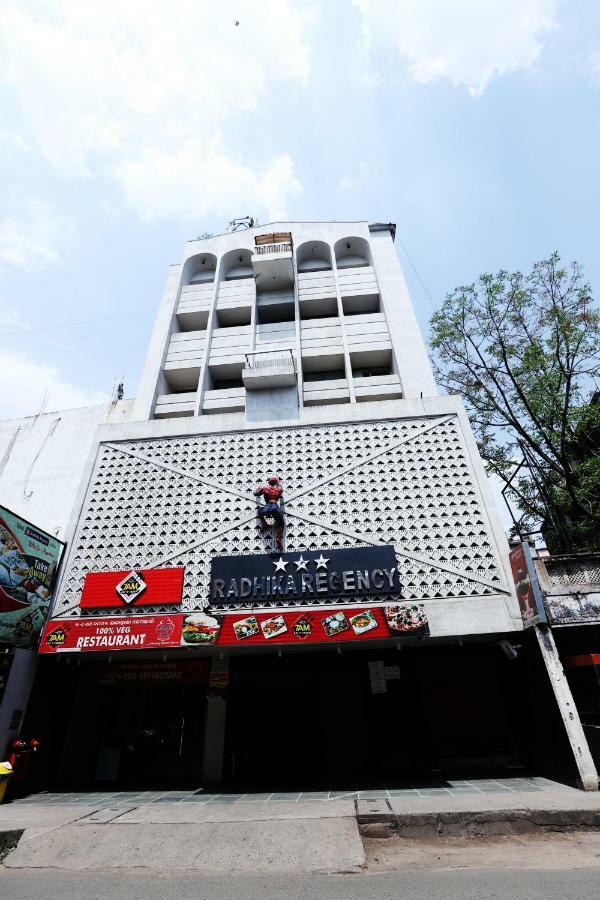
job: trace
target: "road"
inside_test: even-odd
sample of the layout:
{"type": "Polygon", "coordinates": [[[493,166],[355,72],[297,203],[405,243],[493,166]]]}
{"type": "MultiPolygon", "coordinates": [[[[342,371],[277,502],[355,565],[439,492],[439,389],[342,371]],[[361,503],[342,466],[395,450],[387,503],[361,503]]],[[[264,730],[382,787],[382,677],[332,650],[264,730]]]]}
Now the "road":
{"type": "Polygon", "coordinates": [[[306,875],[231,877],[208,877],[189,872],[161,873],[120,872],[110,871],[62,872],[54,870],[0,870],[0,897],[12,900],[35,900],[47,896],[102,900],[202,900],[352,900],[470,900],[535,900],[582,900],[597,897],[600,880],[600,866],[581,869],[467,869],[352,875],[306,875]]]}

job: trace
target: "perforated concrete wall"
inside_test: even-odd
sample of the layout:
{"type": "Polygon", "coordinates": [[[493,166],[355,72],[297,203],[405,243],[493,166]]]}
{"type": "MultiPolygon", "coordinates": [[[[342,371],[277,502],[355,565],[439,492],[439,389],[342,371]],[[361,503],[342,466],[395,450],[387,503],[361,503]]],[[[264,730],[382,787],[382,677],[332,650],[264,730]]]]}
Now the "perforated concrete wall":
{"type": "MultiPolygon", "coordinates": [[[[78,615],[81,589],[86,572],[166,565],[186,566],[183,611],[197,610],[206,606],[211,556],[272,552],[271,537],[263,538],[257,527],[252,489],[272,471],[284,477],[287,524],[285,539],[286,551],[394,543],[404,598],[449,603],[508,595],[509,591],[459,419],[453,414],[362,422],[101,442],[66,567],[54,615],[78,615]]],[[[284,597],[270,599],[264,606],[290,605],[284,597]]],[[[158,612],[161,608],[140,606],[135,612],[158,612]]],[[[114,610],[97,609],[89,614],[115,614],[114,610]]],[[[380,597],[371,600],[378,603],[399,599],[380,597]]]]}

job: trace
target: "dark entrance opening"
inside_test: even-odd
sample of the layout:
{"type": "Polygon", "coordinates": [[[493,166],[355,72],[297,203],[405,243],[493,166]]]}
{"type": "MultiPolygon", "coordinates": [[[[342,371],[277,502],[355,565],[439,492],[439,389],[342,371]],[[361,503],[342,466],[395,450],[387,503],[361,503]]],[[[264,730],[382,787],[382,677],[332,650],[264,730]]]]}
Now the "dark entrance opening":
{"type": "Polygon", "coordinates": [[[89,660],[77,667],[52,660],[43,667],[47,677],[39,677],[29,710],[27,727],[41,739],[42,753],[34,787],[97,788],[104,790],[194,787],[201,786],[208,671],[209,660],[130,660],[116,662],[89,660]],[[48,704],[49,695],[55,700],[48,704]]]}
{"type": "Polygon", "coordinates": [[[510,661],[495,641],[457,646],[422,646],[365,650],[291,653],[275,656],[242,656],[231,658],[224,779],[241,789],[345,789],[423,783],[431,779],[460,778],[532,773],[540,774],[536,750],[543,727],[532,703],[539,705],[540,682],[531,693],[530,664],[527,651],[510,661]],[[381,663],[386,674],[384,692],[377,693],[369,663],[381,663]]]}

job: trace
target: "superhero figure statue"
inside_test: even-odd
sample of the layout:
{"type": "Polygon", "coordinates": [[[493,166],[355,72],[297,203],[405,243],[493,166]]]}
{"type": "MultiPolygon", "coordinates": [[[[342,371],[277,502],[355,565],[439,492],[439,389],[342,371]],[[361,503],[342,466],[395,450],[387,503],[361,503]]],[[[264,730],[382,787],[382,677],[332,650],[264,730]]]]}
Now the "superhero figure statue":
{"type": "Polygon", "coordinates": [[[283,495],[283,490],[281,479],[276,476],[269,476],[266,484],[259,487],[253,492],[255,496],[262,496],[266,503],[257,507],[257,514],[262,532],[268,531],[268,526],[265,520],[267,517],[274,519],[276,526],[276,545],[278,549],[283,550],[283,545],[282,540],[285,523],[284,515],[280,506],[280,501],[283,495]]]}

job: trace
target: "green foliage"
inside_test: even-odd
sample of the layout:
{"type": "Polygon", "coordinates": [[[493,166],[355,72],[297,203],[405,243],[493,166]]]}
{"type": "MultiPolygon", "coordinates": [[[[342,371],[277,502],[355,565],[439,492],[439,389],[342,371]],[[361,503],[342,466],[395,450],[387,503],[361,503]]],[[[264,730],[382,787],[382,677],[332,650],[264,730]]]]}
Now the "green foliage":
{"type": "Polygon", "coordinates": [[[595,389],[600,373],[600,316],[578,263],[562,266],[558,252],[535,264],[529,274],[502,272],[481,275],[476,282],[452,290],[430,322],[437,380],[450,393],[459,393],[465,401],[487,469],[507,483],[514,476],[509,497],[523,513],[526,531],[542,525],[551,546],[599,547],[600,543],[600,465],[597,454],[600,441],[600,399],[595,389]],[[518,468],[524,457],[530,465],[518,468]]]}

